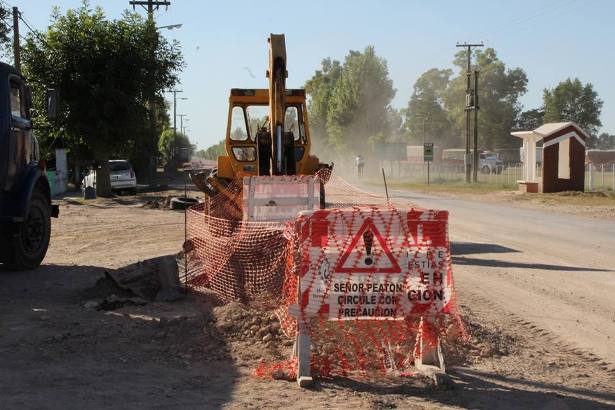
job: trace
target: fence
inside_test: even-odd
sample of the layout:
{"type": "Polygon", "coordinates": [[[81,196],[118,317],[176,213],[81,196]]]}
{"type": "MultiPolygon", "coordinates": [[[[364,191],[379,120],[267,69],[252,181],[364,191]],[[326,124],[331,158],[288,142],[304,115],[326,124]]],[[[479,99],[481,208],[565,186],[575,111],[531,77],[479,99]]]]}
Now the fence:
{"type": "Polygon", "coordinates": [[[585,191],[610,191],[615,192],[615,163],[599,164],[590,164],[585,165],[585,191]]]}
{"type": "MultiPolygon", "coordinates": [[[[585,164],[585,191],[610,191],[615,192],[615,163],[607,163],[603,164],[585,164]]],[[[428,167],[426,163],[420,164],[412,164],[401,162],[386,162],[381,163],[391,181],[408,183],[427,184],[428,167]]],[[[504,188],[513,190],[517,188],[517,181],[523,180],[523,163],[512,163],[488,173],[478,171],[478,182],[483,183],[500,185],[504,188]]],[[[429,178],[431,184],[461,183],[465,182],[465,171],[463,165],[433,165],[429,165],[429,178]]],[[[537,165],[536,173],[537,179],[542,177],[542,167],[537,165]]]]}
{"type": "MultiPolygon", "coordinates": [[[[381,165],[387,173],[387,177],[396,182],[421,183],[427,183],[428,167],[427,163],[414,164],[401,162],[386,162],[381,165]]],[[[503,185],[504,187],[514,189],[517,185],[517,181],[523,179],[522,163],[514,163],[508,165],[499,167],[489,172],[485,172],[479,171],[477,176],[478,182],[503,185]]],[[[465,180],[465,171],[463,165],[437,165],[431,164],[429,167],[429,175],[430,183],[434,184],[464,182],[465,180]]],[[[537,175],[540,176],[541,167],[537,167],[537,175]]]]}

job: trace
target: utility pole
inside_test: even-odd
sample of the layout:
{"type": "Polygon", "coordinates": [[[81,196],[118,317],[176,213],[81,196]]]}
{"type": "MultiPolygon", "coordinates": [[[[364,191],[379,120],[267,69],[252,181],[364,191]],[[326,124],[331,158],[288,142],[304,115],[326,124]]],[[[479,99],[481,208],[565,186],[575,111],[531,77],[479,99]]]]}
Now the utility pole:
{"type": "MultiPolygon", "coordinates": [[[[457,43],[456,47],[462,47],[467,48],[467,69],[466,74],[467,78],[466,99],[465,109],[466,113],[466,136],[465,143],[466,147],[465,158],[465,163],[466,183],[471,183],[471,169],[474,168],[470,161],[470,145],[471,123],[471,111],[475,110],[475,95],[472,88],[471,79],[471,60],[472,48],[479,47],[483,47],[484,43],[476,44],[465,43],[461,44],[457,43]]],[[[478,155],[476,146],[475,145],[474,156],[474,162],[478,163],[478,155]]]]}
{"type": "Polygon", "coordinates": [[[183,125],[184,117],[187,117],[187,114],[178,114],[178,117],[180,117],[180,132],[183,133],[183,125]]]}
{"type": "Polygon", "coordinates": [[[133,6],[133,11],[138,4],[148,11],[148,17],[153,20],[153,14],[154,10],[158,10],[159,6],[166,6],[167,9],[170,4],[170,1],[155,0],[151,0],[137,1],[132,0],[128,3],[133,6]]]}
{"type": "Polygon", "coordinates": [[[184,92],[181,90],[172,90],[169,92],[173,93],[173,128],[174,132],[173,147],[175,151],[175,142],[177,138],[177,130],[176,123],[177,115],[176,111],[177,101],[177,94],[184,92]]]}
{"type": "Polygon", "coordinates": [[[19,23],[19,12],[18,7],[14,6],[12,9],[13,19],[13,40],[14,62],[14,66],[17,71],[21,73],[20,54],[20,46],[19,23]]]}
{"type": "MultiPolygon", "coordinates": [[[[153,185],[156,176],[157,168],[156,160],[157,156],[157,142],[158,138],[156,130],[156,119],[155,96],[155,91],[152,90],[152,92],[148,99],[150,123],[150,132],[151,132],[149,144],[144,144],[148,147],[149,155],[147,167],[147,173],[152,178],[151,182],[153,185]]],[[[153,15],[154,11],[159,9],[160,6],[168,7],[171,3],[166,0],[132,0],[128,3],[135,9],[138,4],[148,11],[148,18],[156,36],[153,15]]],[[[157,41],[157,36],[156,39],[156,43],[146,46],[151,47],[151,54],[152,62],[155,58],[155,49],[157,41]]],[[[150,75],[154,75],[154,73],[150,73],[150,75]]]]}
{"type": "Polygon", "coordinates": [[[479,163],[478,144],[478,118],[479,104],[478,83],[479,71],[474,69],[474,102],[473,106],[474,116],[474,132],[473,155],[473,183],[478,183],[477,179],[479,163]]]}

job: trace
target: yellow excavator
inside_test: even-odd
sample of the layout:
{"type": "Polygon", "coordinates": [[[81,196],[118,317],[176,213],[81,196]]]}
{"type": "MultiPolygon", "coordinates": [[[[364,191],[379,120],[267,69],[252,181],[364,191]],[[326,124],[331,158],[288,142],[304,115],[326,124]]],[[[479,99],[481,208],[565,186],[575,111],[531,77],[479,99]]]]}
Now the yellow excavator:
{"type": "MultiPolygon", "coordinates": [[[[269,38],[269,67],[267,74],[269,81],[269,89],[231,89],[229,103],[226,138],[226,155],[219,156],[216,168],[207,173],[198,174],[192,177],[195,184],[211,198],[223,193],[232,182],[247,176],[313,175],[319,170],[325,168],[331,169],[332,165],[322,164],[316,156],[310,155],[311,142],[308,121],[305,89],[286,89],[287,67],[285,39],[283,34],[271,34],[269,38]]],[[[241,202],[241,195],[228,195],[228,201],[241,202]]],[[[320,195],[321,206],[324,206],[324,188],[321,183],[320,195]]],[[[241,209],[241,203],[236,203],[236,209],[241,209]]]]}

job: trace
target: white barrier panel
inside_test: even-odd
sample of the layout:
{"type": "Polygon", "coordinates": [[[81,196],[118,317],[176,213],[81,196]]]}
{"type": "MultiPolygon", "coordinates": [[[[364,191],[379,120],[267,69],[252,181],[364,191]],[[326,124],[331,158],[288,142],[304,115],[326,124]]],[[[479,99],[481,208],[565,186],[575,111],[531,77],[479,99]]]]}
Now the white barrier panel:
{"type": "Polygon", "coordinates": [[[300,288],[302,293],[301,306],[293,308],[296,316],[308,318],[327,313],[329,320],[347,320],[351,319],[370,320],[403,319],[411,315],[434,316],[446,311],[452,296],[452,278],[447,227],[448,215],[447,211],[415,210],[404,211],[373,208],[359,208],[348,210],[323,210],[304,215],[301,228],[301,271],[300,288]]]}
{"type": "Polygon", "coordinates": [[[320,205],[320,182],[316,176],[300,175],[298,176],[256,176],[244,177],[243,184],[243,210],[244,220],[251,221],[285,221],[294,220],[299,212],[309,210],[317,210],[320,205]]]}

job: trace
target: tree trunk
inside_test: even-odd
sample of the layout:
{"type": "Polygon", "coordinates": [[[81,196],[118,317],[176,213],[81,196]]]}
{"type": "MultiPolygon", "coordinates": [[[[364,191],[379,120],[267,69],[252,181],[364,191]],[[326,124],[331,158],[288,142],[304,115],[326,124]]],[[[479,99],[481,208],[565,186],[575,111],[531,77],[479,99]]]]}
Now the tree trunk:
{"type": "Polygon", "coordinates": [[[111,187],[109,167],[109,155],[105,152],[101,152],[100,150],[96,150],[96,160],[99,167],[96,174],[96,183],[97,195],[101,197],[112,197],[113,193],[111,187]]]}

